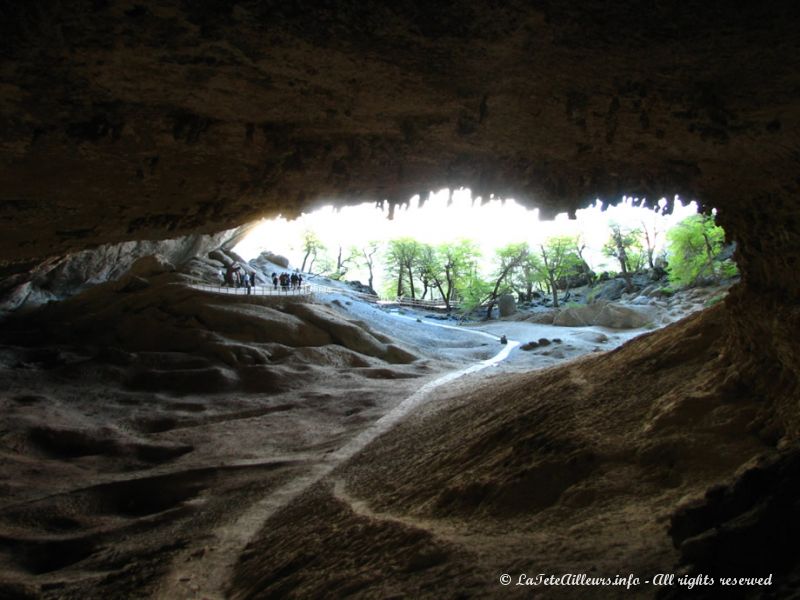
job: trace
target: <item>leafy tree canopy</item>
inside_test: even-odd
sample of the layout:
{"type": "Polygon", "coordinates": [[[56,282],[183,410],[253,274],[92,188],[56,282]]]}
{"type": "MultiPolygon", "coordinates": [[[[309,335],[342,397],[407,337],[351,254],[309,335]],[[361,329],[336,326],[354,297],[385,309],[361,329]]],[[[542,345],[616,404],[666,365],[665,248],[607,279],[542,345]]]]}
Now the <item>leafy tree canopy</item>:
{"type": "Polygon", "coordinates": [[[575,238],[570,236],[557,236],[547,239],[544,244],[540,244],[538,254],[541,259],[538,276],[552,294],[554,307],[558,307],[558,295],[557,290],[559,280],[578,273],[585,264],[578,251],[579,246],[575,238]]]}
{"type": "Polygon", "coordinates": [[[672,284],[686,286],[696,284],[701,278],[709,278],[718,282],[720,278],[736,275],[737,270],[735,263],[729,259],[724,261],[717,259],[725,244],[725,233],[722,227],[716,225],[714,216],[698,214],[684,219],[667,232],[668,248],[668,274],[672,284]]]}

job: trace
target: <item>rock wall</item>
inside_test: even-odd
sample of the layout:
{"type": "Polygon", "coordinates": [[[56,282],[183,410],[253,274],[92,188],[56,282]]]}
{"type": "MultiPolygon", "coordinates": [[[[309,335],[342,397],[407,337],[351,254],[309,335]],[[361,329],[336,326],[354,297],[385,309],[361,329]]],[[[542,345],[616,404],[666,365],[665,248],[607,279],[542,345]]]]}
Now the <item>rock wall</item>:
{"type": "Polygon", "coordinates": [[[293,214],[322,200],[404,202],[414,193],[450,186],[469,185],[477,195],[513,196],[548,213],[576,209],[598,196],[613,203],[624,193],[655,199],[678,192],[720,209],[722,223],[740,244],[740,262],[752,286],[773,287],[787,280],[773,268],[797,265],[796,163],[800,61],[795,45],[799,6],[751,3],[739,8],[696,0],[646,7],[634,2],[511,1],[498,4],[405,2],[392,4],[306,0],[290,5],[272,1],[131,3],[125,0],[36,0],[2,7],[0,90],[0,255],[5,263],[57,255],[104,243],[222,230],[266,214],[293,214]]]}
{"type": "MultiPolygon", "coordinates": [[[[697,0],[644,7],[631,1],[473,3],[468,1],[380,3],[300,1],[187,2],[183,0],[131,3],[126,0],[34,0],[1,5],[0,24],[0,261],[9,273],[61,265],[62,257],[97,245],[221,231],[263,215],[296,214],[322,200],[404,202],[414,193],[466,184],[475,195],[513,197],[548,214],[574,210],[598,197],[613,203],[624,193],[653,200],[679,193],[719,210],[719,220],[736,244],[743,285],[728,300],[729,354],[757,381],[774,370],[783,396],[797,388],[797,343],[787,332],[798,321],[800,222],[797,158],[800,148],[800,53],[796,52],[800,4],[752,3],[739,7],[697,0]]],[[[29,293],[19,287],[12,305],[29,293]]],[[[796,414],[794,405],[776,412],[796,414]]]]}
{"type": "MultiPolygon", "coordinates": [[[[482,395],[468,411],[423,422],[425,435],[385,439],[383,444],[414,442],[407,455],[389,446],[377,474],[392,476],[374,494],[356,478],[355,487],[377,506],[426,518],[477,513],[522,515],[527,495],[545,506],[576,485],[549,533],[529,512],[531,531],[551,536],[513,545],[516,526],[502,522],[498,554],[478,549],[471,555],[505,561],[476,572],[468,561],[449,572],[436,567],[443,590],[479,571],[475,597],[498,593],[497,574],[537,549],[537,568],[564,573],[566,558],[576,557],[575,573],[595,566],[593,522],[583,518],[596,502],[630,497],[615,481],[638,482],[654,503],[614,520],[606,558],[627,550],[625,566],[669,555],[654,511],[670,511],[671,501],[720,479],[762,448],[788,447],[800,437],[799,384],[800,146],[800,3],[659,2],[538,0],[476,3],[467,0],[378,2],[363,1],[30,0],[0,3],[0,272],[6,309],[66,296],[90,282],[113,279],[140,255],[158,253],[177,263],[215,243],[204,237],[270,214],[293,215],[324,201],[403,203],[415,193],[465,185],[477,196],[513,197],[549,215],[627,194],[654,200],[677,193],[718,209],[719,220],[736,244],[742,281],[719,307],[600,358],[502,383],[502,396],[482,395]],[[698,472],[705,478],[687,483],[684,473],[698,472]],[[631,531],[641,531],[640,545],[631,545],[631,531]],[[569,538],[566,552],[552,542],[569,538]],[[577,520],[565,530],[562,514],[577,520]]],[[[255,546],[234,583],[232,598],[265,595],[266,583],[293,584],[309,564],[309,541],[319,546],[313,557],[331,562],[329,580],[315,567],[306,596],[363,589],[372,582],[342,576],[343,565],[357,565],[361,579],[372,573],[385,592],[388,569],[403,555],[402,577],[446,563],[441,547],[407,557],[411,544],[388,537],[384,556],[361,543],[362,524],[321,535],[308,515],[325,515],[342,504],[328,501],[263,533],[285,535],[255,546]]],[[[62,333],[72,341],[86,332],[146,341],[148,350],[180,342],[195,348],[199,338],[160,324],[161,296],[138,317],[136,299],[155,293],[147,288],[112,290],[118,304],[110,305],[98,287],[89,313],[80,302],[48,308],[77,326],[62,333]]],[[[683,559],[701,566],[733,549],[728,535],[715,535],[702,545],[684,539],[683,559]]],[[[727,498],[738,504],[737,486],[707,499],[711,519],[698,519],[690,535],[726,522],[727,498]]],[[[213,368],[202,382],[191,375],[178,383],[244,390],[250,385],[213,368]]],[[[255,361],[249,329],[242,324],[241,344],[225,344],[216,359],[255,361]]],[[[796,460],[774,465],[787,489],[796,488],[796,460]]],[[[384,344],[346,336],[341,339],[400,361],[384,344]]],[[[238,326],[251,316],[218,310],[212,316],[238,326]]],[[[294,315],[309,324],[327,315],[294,315]]],[[[394,521],[382,521],[381,530],[402,528],[394,521]]],[[[759,531],[780,531],[780,519],[759,531]]],[[[174,290],[165,284],[166,298],[175,305],[174,290]]],[[[188,306],[187,323],[199,312],[188,306]]]]}
{"type": "Polygon", "coordinates": [[[176,267],[181,267],[196,257],[203,257],[213,250],[234,244],[243,235],[244,229],[240,228],[209,235],[191,235],[160,241],[125,242],[117,244],[105,244],[90,250],[85,250],[44,261],[20,272],[6,273],[6,277],[0,279],[0,315],[11,312],[38,306],[52,300],[62,300],[94,285],[118,279],[126,273],[137,260],[143,257],[156,255],[176,267]]]}

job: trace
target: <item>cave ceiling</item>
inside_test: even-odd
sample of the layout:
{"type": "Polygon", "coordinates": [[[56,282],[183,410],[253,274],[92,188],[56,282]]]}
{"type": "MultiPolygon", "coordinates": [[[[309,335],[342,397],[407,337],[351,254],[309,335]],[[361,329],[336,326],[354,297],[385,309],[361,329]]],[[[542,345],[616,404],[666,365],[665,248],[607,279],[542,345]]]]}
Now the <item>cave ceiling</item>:
{"type": "Polygon", "coordinates": [[[720,2],[522,2],[208,1],[40,0],[0,3],[0,258],[5,264],[42,258],[105,243],[222,230],[266,215],[293,214],[324,202],[405,201],[412,195],[446,187],[469,186],[475,195],[513,197],[548,214],[581,208],[596,197],[613,202],[625,193],[653,200],[678,193],[718,208],[724,223],[741,239],[766,206],[792,221],[799,187],[800,11],[794,3],[749,3],[742,7],[720,2]]]}

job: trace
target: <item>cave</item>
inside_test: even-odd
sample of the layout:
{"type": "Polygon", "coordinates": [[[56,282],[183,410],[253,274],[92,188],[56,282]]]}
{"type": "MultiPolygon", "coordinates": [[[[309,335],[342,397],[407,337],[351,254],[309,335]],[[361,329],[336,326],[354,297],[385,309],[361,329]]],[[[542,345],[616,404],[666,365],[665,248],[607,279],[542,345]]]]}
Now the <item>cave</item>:
{"type": "Polygon", "coordinates": [[[799,252],[800,7],[795,3],[652,2],[436,2],[100,0],[36,0],[0,4],[0,257],[2,402],[0,506],[0,596],[12,598],[173,597],[502,597],[531,590],[545,598],[619,597],[620,584],[586,584],[591,578],[639,578],[627,592],[642,598],[700,597],[780,598],[796,593],[800,410],[798,406],[799,252]],[[332,423],[342,397],[360,405],[348,418],[391,412],[390,396],[413,392],[430,372],[376,320],[373,328],[338,316],[342,306],[213,303],[176,279],[175,268],[237,240],[260,217],[295,216],[328,202],[400,205],[416,194],[464,185],[481,197],[513,198],[547,216],[633,195],[651,204],[678,194],[712,210],[735,245],[741,280],[722,303],[604,353],[550,368],[463,384],[433,410],[393,423],[367,446],[347,441],[332,423]],[[291,429],[290,408],[274,398],[317,376],[333,383],[302,392],[311,429],[291,429]],[[213,447],[186,438],[188,422],[218,430],[213,447]],[[329,457],[311,464],[300,456],[320,438],[329,457]],[[298,454],[261,459],[260,450],[278,441],[298,454]],[[535,583],[537,575],[585,577],[582,584],[535,583]],[[252,439],[239,435],[250,419],[270,418],[252,439]],[[292,484],[300,471],[313,485],[292,484]]]}

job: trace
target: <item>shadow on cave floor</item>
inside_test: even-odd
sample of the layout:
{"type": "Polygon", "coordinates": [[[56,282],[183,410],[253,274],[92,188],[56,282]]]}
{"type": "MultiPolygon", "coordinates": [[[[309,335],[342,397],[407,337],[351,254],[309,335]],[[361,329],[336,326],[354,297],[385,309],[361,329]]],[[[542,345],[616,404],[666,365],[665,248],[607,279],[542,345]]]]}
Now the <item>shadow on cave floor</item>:
{"type": "MultiPolygon", "coordinates": [[[[63,303],[43,308],[5,331],[0,360],[5,387],[0,451],[3,455],[0,542],[4,593],[24,597],[111,597],[135,593],[159,595],[166,574],[189,573],[169,585],[191,597],[205,593],[190,573],[221,548],[214,534],[247,514],[249,508],[292,482],[312,479],[328,455],[440,372],[487,357],[496,350],[467,333],[420,333],[417,323],[401,328],[377,309],[365,323],[363,310],[340,303],[277,304],[244,297],[225,302],[187,289],[179,275],[154,274],[144,287],[124,281],[103,285],[63,303]]],[[[604,353],[532,374],[468,376],[437,392],[432,401],[332,475],[277,512],[235,566],[236,555],[222,557],[236,567],[232,597],[411,594],[438,598],[450,579],[457,577],[459,594],[498,595],[497,573],[547,569],[553,571],[674,570],[680,557],[666,531],[676,505],[694,498],[769,447],[756,426],[759,411],[722,356],[722,306],[604,353]]],[[[518,355],[510,371],[548,365],[543,349],[518,355]]],[[[706,522],[693,516],[692,540],[706,522]]]]}
{"type": "Polygon", "coordinates": [[[0,591],[13,597],[127,597],[133,590],[145,596],[176,560],[195,560],[215,550],[213,532],[240,518],[253,504],[293,480],[302,479],[333,452],[423,384],[444,371],[488,357],[496,349],[472,334],[452,331],[443,336],[413,325],[408,331],[394,328],[394,319],[375,308],[367,323],[341,300],[328,303],[246,298],[224,300],[188,288],[182,275],[162,271],[132,285],[131,277],[99,286],[63,302],[46,306],[4,324],[0,354],[1,407],[0,430],[0,591]]]}
{"type": "MultiPolygon", "coordinates": [[[[700,597],[782,598],[796,582],[793,513],[797,509],[796,474],[798,451],[787,448],[776,454],[761,402],[725,354],[725,306],[720,305],[664,329],[642,336],[611,352],[534,373],[462,380],[381,438],[270,520],[239,561],[229,593],[231,598],[411,595],[415,597],[507,597],[525,588],[501,586],[500,574],[521,575],[583,573],[590,577],[637,576],[642,583],[660,573],[714,576],[717,585],[691,592],[700,597]],[[764,577],[773,574],[770,586],[721,587],[720,577],[764,577]]],[[[686,597],[687,585],[668,587],[641,583],[630,590],[611,586],[592,588],[591,597],[686,597]]],[[[535,595],[546,598],[586,598],[586,587],[538,586],[535,595]]]]}

